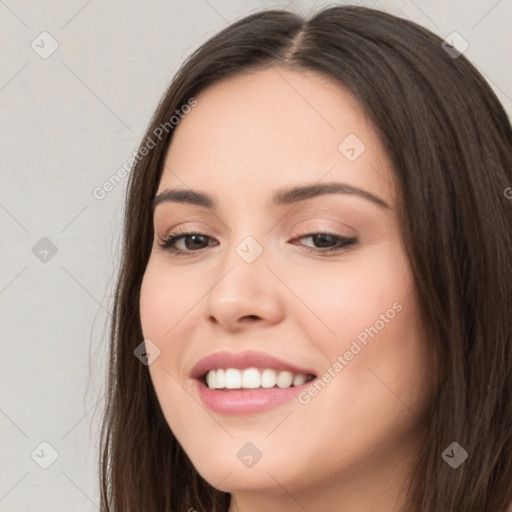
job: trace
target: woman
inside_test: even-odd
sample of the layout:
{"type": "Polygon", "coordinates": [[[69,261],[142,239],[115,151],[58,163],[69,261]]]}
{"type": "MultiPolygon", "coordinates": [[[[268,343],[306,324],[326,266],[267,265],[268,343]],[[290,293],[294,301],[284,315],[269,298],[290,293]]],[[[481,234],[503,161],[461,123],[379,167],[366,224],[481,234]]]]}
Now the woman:
{"type": "Polygon", "coordinates": [[[139,149],[127,192],[124,248],[113,316],[108,400],[103,429],[101,467],[102,511],[291,511],[299,510],[447,512],[452,511],[506,512],[512,501],[512,412],[510,407],[512,346],[512,204],[506,193],[512,185],[512,130],[506,114],[489,86],[463,55],[448,50],[438,37],[413,23],[376,10],[341,5],[322,10],[307,20],[286,11],[263,11],[232,24],[199,48],[179,71],[157,109],[139,149]]]}

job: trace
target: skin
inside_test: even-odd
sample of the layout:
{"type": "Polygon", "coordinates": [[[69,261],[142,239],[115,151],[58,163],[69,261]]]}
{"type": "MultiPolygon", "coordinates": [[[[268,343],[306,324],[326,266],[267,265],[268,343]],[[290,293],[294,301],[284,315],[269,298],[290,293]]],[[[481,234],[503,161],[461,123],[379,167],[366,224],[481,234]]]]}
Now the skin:
{"type": "MultiPolygon", "coordinates": [[[[216,210],[172,201],[156,206],[154,217],[155,240],[141,288],[140,309],[143,332],[162,351],[149,368],[156,393],[169,426],[202,477],[220,490],[232,493],[230,511],[396,511],[404,501],[404,491],[415,455],[429,433],[423,421],[432,400],[434,373],[428,363],[432,352],[422,332],[414,280],[399,231],[393,171],[383,146],[354,96],[331,80],[314,73],[280,68],[269,68],[219,81],[197,95],[198,105],[176,126],[157,193],[170,188],[192,189],[210,194],[218,204],[216,210]],[[231,416],[211,412],[202,405],[189,372],[202,357],[221,350],[265,352],[300,367],[312,368],[318,377],[331,368],[332,380],[305,405],[296,399],[262,413],[231,416]],[[333,194],[321,195],[293,205],[275,206],[270,202],[275,188],[319,182],[347,183],[378,196],[389,205],[387,209],[357,195],[333,194]],[[396,302],[402,307],[366,345],[337,373],[332,366],[363,330],[374,325],[396,302]],[[321,254],[321,241],[311,235],[323,229],[338,236],[357,237],[356,245],[321,254]],[[176,230],[198,232],[209,237],[198,241],[181,239],[175,245],[189,254],[176,255],[159,247],[161,240],[176,230]],[[264,250],[252,264],[244,261],[235,249],[248,236],[252,236],[264,250]],[[367,148],[352,162],[337,147],[350,134],[355,134],[367,148]],[[236,454],[248,441],[257,446],[263,457],[250,469],[240,462],[236,454]]],[[[328,239],[325,246],[337,246],[337,239],[328,239]]]]}

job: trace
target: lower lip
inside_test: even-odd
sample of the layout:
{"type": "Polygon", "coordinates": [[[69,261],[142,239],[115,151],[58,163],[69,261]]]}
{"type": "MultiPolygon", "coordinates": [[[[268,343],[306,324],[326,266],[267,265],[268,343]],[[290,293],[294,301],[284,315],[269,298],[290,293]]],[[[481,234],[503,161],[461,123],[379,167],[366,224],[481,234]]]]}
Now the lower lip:
{"type": "Polygon", "coordinates": [[[240,390],[220,390],[210,389],[202,382],[196,379],[195,382],[200,397],[205,406],[214,412],[221,414],[233,415],[257,413],[271,409],[295,398],[304,389],[313,383],[315,379],[307,382],[299,386],[286,388],[264,388],[240,390]]]}

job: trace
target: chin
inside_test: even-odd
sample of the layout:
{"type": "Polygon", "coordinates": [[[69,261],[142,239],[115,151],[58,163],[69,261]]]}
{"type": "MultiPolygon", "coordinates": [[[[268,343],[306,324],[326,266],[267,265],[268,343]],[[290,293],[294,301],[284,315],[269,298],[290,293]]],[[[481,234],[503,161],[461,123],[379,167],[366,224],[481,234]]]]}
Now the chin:
{"type": "Polygon", "coordinates": [[[282,486],[287,481],[298,479],[297,466],[291,467],[289,455],[278,457],[276,447],[265,442],[263,433],[259,439],[253,442],[237,437],[221,444],[198,447],[195,443],[190,443],[192,450],[186,452],[193,465],[202,478],[215,488],[223,492],[256,491],[269,491],[280,486],[276,481],[276,478],[282,486]]]}
{"type": "MultiPolygon", "coordinates": [[[[244,466],[216,460],[217,464],[213,461],[205,461],[204,464],[194,464],[194,466],[203,479],[205,479],[210,485],[219,490],[227,493],[253,491],[264,492],[268,492],[280,485],[269,475],[282,474],[278,467],[274,465],[264,465],[260,460],[256,465],[251,468],[243,467],[244,466]]],[[[280,477],[278,482],[283,482],[284,478],[280,477]]]]}

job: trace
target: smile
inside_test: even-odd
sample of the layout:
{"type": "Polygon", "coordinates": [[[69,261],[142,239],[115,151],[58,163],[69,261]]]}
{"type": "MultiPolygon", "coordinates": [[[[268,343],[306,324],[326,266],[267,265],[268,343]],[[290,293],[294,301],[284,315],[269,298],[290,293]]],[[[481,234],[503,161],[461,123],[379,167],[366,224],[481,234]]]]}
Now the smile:
{"type": "Polygon", "coordinates": [[[218,352],[203,359],[190,371],[194,386],[203,404],[212,411],[221,414],[232,415],[258,413],[278,406],[296,397],[298,393],[316,378],[316,374],[311,370],[292,365],[267,354],[249,351],[244,353],[218,352]]]}

